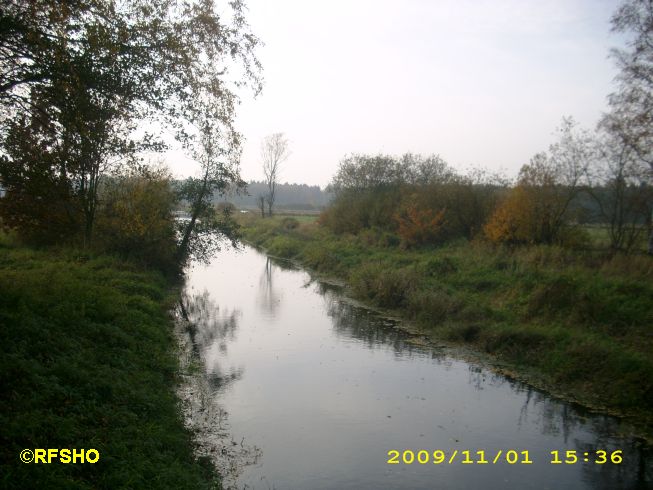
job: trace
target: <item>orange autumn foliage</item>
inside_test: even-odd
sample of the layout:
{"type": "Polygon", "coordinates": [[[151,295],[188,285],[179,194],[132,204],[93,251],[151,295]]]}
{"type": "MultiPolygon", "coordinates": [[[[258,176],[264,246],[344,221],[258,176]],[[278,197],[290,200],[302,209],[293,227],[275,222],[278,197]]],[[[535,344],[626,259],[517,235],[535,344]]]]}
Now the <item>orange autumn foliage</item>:
{"type": "Polygon", "coordinates": [[[411,246],[437,243],[441,237],[445,220],[445,210],[436,211],[431,209],[420,209],[414,204],[406,207],[403,213],[399,213],[395,214],[395,219],[398,225],[398,233],[401,238],[403,243],[407,246],[411,246]]]}
{"type": "Polygon", "coordinates": [[[560,228],[559,199],[551,189],[529,186],[521,184],[512,189],[507,197],[496,209],[484,227],[485,236],[491,241],[497,243],[519,244],[552,243],[557,240],[560,228]]]}

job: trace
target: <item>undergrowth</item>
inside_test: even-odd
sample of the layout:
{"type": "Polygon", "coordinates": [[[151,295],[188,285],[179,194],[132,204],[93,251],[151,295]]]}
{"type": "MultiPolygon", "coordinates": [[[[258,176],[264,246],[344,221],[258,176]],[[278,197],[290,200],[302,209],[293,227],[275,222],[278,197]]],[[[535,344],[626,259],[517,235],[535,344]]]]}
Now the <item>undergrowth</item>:
{"type": "Polygon", "coordinates": [[[368,230],[357,235],[331,233],[315,223],[300,223],[290,226],[280,218],[270,219],[244,218],[242,231],[249,242],[265,248],[270,254],[295,259],[317,272],[344,279],[355,297],[404,316],[433,337],[472,345],[477,349],[538,373],[559,391],[564,391],[578,400],[635,415],[650,425],[653,408],[653,259],[644,255],[626,256],[609,254],[595,250],[586,252],[545,245],[509,249],[478,242],[460,241],[439,247],[404,250],[380,231],[368,230]]]}
{"type": "Polygon", "coordinates": [[[145,271],[135,265],[105,256],[92,256],[72,250],[38,251],[17,247],[6,237],[0,241],[0,432],[0,488],[214,488],[219,484],[209,462],[196,461],[192,453],[191,435],[184,429],[174,389],[178,369],[171,320],[166,312],[169,306],[168,282],[159,274],[145,271]],[[96,464],[24,464],[19,459],[20,450],[38,448],[96,449],[101,457],[96,464]]]}

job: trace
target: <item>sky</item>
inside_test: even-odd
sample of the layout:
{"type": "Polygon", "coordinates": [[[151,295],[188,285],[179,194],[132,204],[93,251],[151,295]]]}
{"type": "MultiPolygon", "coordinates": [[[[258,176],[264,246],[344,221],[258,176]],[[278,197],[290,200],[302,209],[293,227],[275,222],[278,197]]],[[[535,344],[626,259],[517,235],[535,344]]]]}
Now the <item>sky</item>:
{"type": "MultiPolygon", "coordinates": [[[[263,66],[264,87],[261,94],[243,93],[236,126],[245,138],[240,172],[246,181],[263,179],[259,145],[266,135],[283,131],[290,143],[291,155],[282,167],[280,181],[324,186],[329,183],[343,157],[353,153],[400,155],[404,153],[438,154],[459,171],[478,166],[512,176],[536,153],[547,149],[563,116],[573,116],[582,127],[593,128],[607,107],[607,96],[614,88],[616,69],[608,51],[622,42],[610,29],[609,19],[620,1],[605,0],[247,0],[249,22],[254,33],[266,44],[256,52],[263,66]]],[[[186,177],[196,168],[173,151],[165,158],[176,176],[186,177]]]]}

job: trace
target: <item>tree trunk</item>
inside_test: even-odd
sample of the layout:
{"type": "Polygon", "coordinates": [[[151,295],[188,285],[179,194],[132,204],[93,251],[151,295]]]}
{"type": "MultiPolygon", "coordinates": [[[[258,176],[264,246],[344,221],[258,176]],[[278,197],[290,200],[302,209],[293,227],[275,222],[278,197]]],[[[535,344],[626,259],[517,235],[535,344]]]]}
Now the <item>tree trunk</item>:
{"type": "Polygon", "coordinates": [[[191,219],[184,231],[184,235],[182,241],[177,250],[177,259],[181,262],[185,261],[188,255],[188,249],[190,241],[190,238],[194,229],[197,218],[199,214],[202,201],[207,191],[208,173],[204,175],[204,179],[200,193],[196,196],[195,201],[192,205],[192,210],[191,219]]]}
{"type": "Polygon", "coordinates": [[[649,232],[648,249],[648,253],[649,255],[653,255],[653,209],[650,216],[649,217],[649,232]]]}

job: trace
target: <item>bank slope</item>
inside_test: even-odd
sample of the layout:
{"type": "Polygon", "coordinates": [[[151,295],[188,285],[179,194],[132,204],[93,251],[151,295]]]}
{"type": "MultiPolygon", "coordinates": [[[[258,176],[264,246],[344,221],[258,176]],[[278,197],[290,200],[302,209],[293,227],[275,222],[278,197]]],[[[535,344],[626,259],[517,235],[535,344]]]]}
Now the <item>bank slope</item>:
{"type": "Polygon", "coordinates": [[[335,235],[314,223],[301,223],[290,218],[254,219],[243,218],[245,239],[276,256],[293,259],[318,272],[345,280],[353,296],[408,318],[424,332],[434,338],[468,345],[497,357],[513,374],[553,393],[595,408],[629,416],[649,434],[653,433],[653,259],[646,256],[623,257],[594,252],[578,252],[550,246],[536,246],[510,250],[477,243],[460,242],[441,247],[416,250],[402,250],[383,232],[368,231],[357,235],[335,235]]]}
{"type": "Polygon", "coordinates": [[[0,245],[0,488],[214,488],[217,484],[211,466],[194,460],[190,434],[184,429],[174,390],[177,373],[177,362],[171,320],[166,313],[169,304],[168,286],[162,276],[107,257],[88,257],[72,251],[46,252],[0,245]],[[37,448],[97,449],[101,458],[94,464],[24,464],[19,461],[20,450],[37,448]]]}

